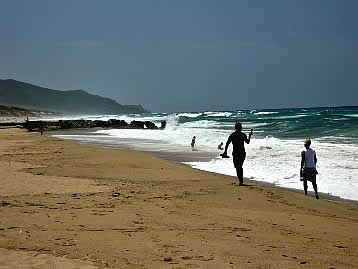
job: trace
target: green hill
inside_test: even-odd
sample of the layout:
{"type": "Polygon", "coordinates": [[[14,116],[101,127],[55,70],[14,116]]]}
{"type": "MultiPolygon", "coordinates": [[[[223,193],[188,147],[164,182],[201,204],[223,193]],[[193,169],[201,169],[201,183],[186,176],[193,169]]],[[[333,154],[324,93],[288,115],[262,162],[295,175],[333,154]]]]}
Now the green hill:
{"type": "Polygon", "coordinates": [[[111,99],[91,94],[83,90],[62,91],[40,87],[38,86],[10,79],[5,80],[0,80],[0,104],[8,106],[16,106],[29,109],[42,110],[65,113],[63,114],[90,114],[92,115],[103,114],[140,113],[145,111],[141,105],[122,105],[111,99]]]}

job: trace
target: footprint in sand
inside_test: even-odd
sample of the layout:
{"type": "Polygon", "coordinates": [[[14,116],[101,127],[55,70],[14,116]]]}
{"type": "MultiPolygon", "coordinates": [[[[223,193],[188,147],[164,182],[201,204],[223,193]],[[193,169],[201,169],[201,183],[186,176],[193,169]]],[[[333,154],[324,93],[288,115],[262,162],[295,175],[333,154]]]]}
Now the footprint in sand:
{"type": "Polygon", "coordinates": [[[12,226],[7,228],[9,230],[15,229],[18,229],[20,227],[15,226],[12,226]]]}
{"type": "Polygon", "coordinates": [[[94,212],[90,214],[92,215],[99,216],[103,216],[108,215],[103,213],[98,212],[94,212]]]}
{"type": "MultiPolygon", "coordinates": [[[[197,255],[189,256],[191,255],[187,255],[179,257],[183,260],[188,260],[186,261],[190,260],[205,261],[210,261],[214,259],[213,257],[206,257],[201,255],[197,255]]],[[[168,258],[168,262],[169,260],[169,258],[171,262],[174,259],[171,257],[165,257],[168,258]]],[[[189,265],[191,264],[187,264],[185,265],[189,265]]]]}
{"type": "Polygon", "coordinates": [[[241,231],[245,232],[252,231],[252,229],[243,227],[235,227],[234,226],[233,231],[241,231]]]}
{"type": "Polygon", "coordinates": [[[11,204],[11,203],[4,201],[0,203],[0,206],[10,206],[11,204]]]}

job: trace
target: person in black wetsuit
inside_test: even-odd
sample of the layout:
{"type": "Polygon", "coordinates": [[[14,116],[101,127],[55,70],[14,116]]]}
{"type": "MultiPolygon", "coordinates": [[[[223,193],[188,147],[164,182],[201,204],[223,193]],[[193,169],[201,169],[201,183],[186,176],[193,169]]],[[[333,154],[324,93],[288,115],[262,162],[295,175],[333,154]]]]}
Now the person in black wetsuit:
{"type": "Polygon", "coordinates": [[[196,140],[196,136],[193,136],[191,143],[192,150],[193,149],[194,149],[195,144],[196,140]]]}
{"type": "Polygon", "coordinates": [[[230,143],[234,144],[233,145],[233,153],[232,151],[233,158],[233,162],[236,169],[238,180],[239,178],[239,185],[243,185],[243,168],[242,168],[244,161],[246,157],[246,153],[244,145],[245,141],[248,145],[250,142],[251,136],[253,135],[253,131],[251,128],[251,133],[250,131],[248,138],[245,133],[241,132],[242,130],[242,125],[239,121],[235,125],[235,129],[236,131],[231,134],[228,139],[225,147],[224,152],[222,155],[223,157],[227,157],[227,150],[230,143]]]}

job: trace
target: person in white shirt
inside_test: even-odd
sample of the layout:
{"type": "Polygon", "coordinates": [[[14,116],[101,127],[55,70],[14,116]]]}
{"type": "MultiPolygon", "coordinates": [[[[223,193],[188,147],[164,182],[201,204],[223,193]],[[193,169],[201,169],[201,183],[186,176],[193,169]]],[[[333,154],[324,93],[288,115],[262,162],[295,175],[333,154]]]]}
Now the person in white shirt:
{"type": "Polygon", "coordinates": [[[301,180],[303,181],[304,191],[306,196],[307,194],[308,185],[307,187],[307,181],[311,182],[315,191],[316,199],[319,199],[316,180],[316,176],[318,173],[316,169],[317,158],[316,155],[315,151],[310,147],[311,143],[311,139],[306,139],[304,142],[305,151],[304,149],[301,153],[301,165],[300,172],[301,180]]]}

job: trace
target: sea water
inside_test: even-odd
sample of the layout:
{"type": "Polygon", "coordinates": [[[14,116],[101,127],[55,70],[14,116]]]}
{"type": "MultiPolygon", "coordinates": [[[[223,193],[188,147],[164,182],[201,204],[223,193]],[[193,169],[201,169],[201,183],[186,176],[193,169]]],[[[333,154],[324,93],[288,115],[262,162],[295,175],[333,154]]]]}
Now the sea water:
{"type": "MultiPolygon", "coordinates": [[[[317,179],[319,191],[347,199],[358,200],[358,107],[341,107],[339,108],[304,108],[222,111],[215,111],[172,113],[154,113],[119,115],[87,116],[81,119],[95,119],[106,120],[113,118],[126,120],[128,123],[133,120],[149,120],[160,126],[160,122],[165,120],[168,124],[164,130],[105,129],[93,131],[94,135],[56,135],[62,138],[75,139],[85,142],[123,145],[144,151],[184,152],[192,151],[190,144],[192,137],[196,135],[196,152],[209,152],[214,158],[198,162],[185,162],[191,166],[202,170],[235,176],[236,172],[232,163],[232,159],[223,159],[218,155],[223,152],[217,149],[218,144],[222,142],[226,143],[227,138],[234,130],[235,121],[240,121],[243,126],[243,132],[248,133],[252,127],[254,134],[250,144],[246,146],[247,156],[244,165],[244,177],[273,184],[284,187],[302,189],[302,183],[299,179],[300,159],[300,153],[303,149],[303,140],[309,137],[312,141],[312,146],[316,151],[318,161],[317,166],[318,174],[317,179]]],[[[231,156],[232,145],[227,152],[231,156]]]]}

